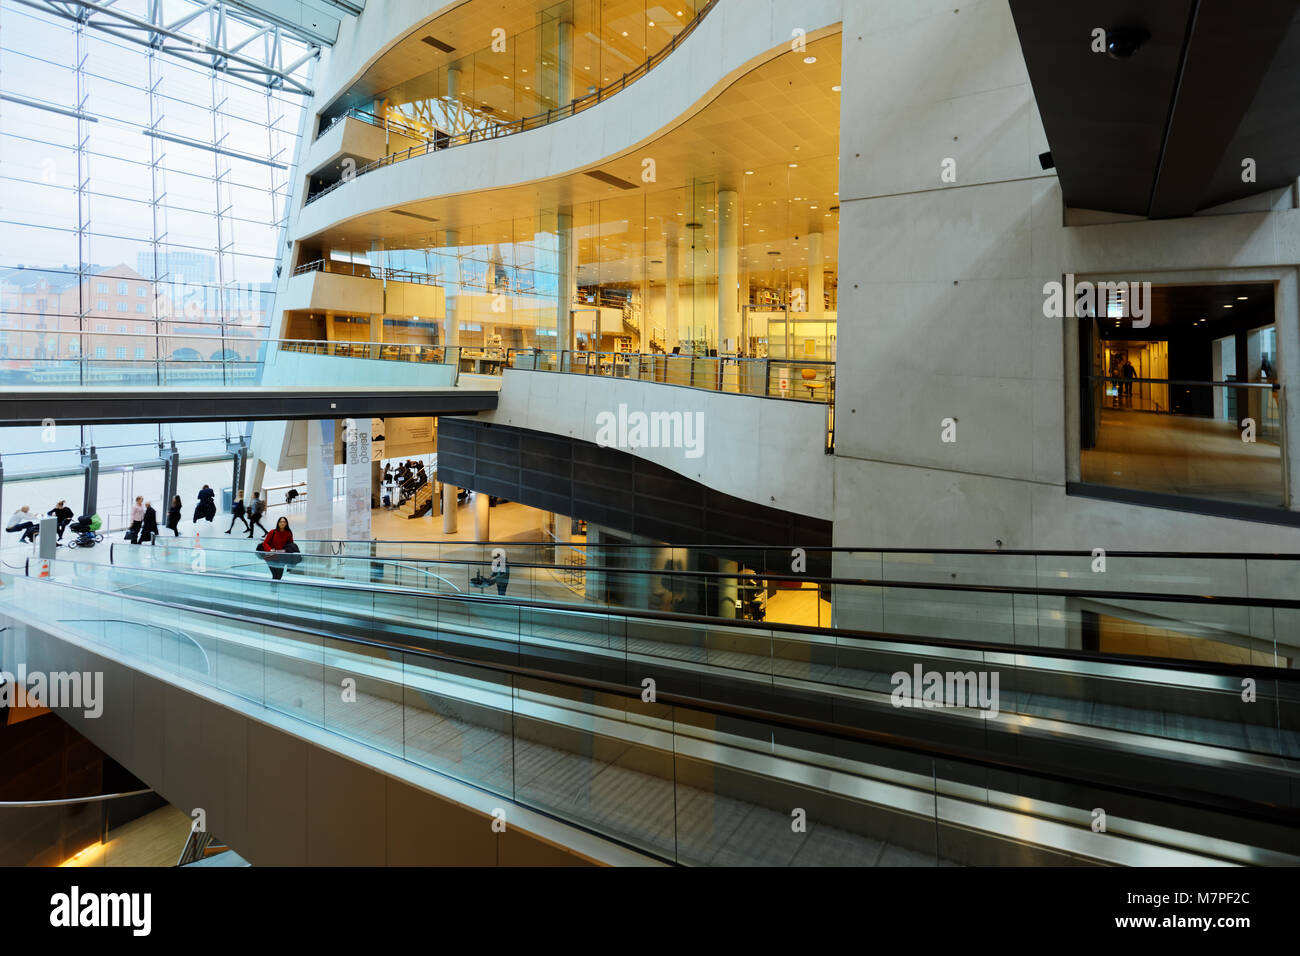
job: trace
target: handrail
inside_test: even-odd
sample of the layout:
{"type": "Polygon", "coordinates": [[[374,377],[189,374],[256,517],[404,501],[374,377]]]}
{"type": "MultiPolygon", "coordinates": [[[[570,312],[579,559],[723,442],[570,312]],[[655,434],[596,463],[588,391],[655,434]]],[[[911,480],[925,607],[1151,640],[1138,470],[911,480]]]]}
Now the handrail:
{"type": "Polygon", "coordinates": [[[397,269],[381,266],[373,266],[367,263],[346,263],[347,269],[340,260],[320,258],[304,263],[293,270],[294,276],[315,272],[391,281],[405,281],[420,284],[435,285],[441,277],[440,273],[436,274],[422,273],[411,270],[397,269]]]}
{"type": "MultiPolygon", "coordinates": [[[[419,129],[389,118],[381,117],[374,113],[357,107],[352,107],[335,117],[318,131],[314,141],[318,140],[343,121],[350,118],[378,127],[396,131],[402,135],[429,141],[429,137],[419,129]]],[[[442,135],[448,135],[442,131],[437,131],[442,135]]]]}
{"type": "MultiPolygon", "coordinates": [[[[1300,611],[1300,598],[1269,598],[1225,595],[1179,594],[1172,592],[1153,592],[1004,585],[989,585],[863,578],[851,578],[760,572],[738,573],[713,571],[636,568],[586,564],[583,570],[594,573],[623,574],[665,578],[698,579],[745,582],[756,579],[786,583],[823,584],[833,586],[933,590],[948,592],[993,594],[1016,594],[1055,597],[1109,598],[1163,603],[1280,608],[1300,611]]],[[[394,563],[398,561],[487,567],[492,565],[492,559],[457,559],[353,555],[345,554],[317,555],[304,553],[303,558],[326,558],[341,561],[394,563]]],[[[508,568],[515,569],[555,570],[569,567],[561,564],[508,561],[508,568]]],[[[193,549],[193,545],[176,540],[166,546],[193,549]]],[[[228,553],[245,553],[235,549],[213,549],[228,553]]],[[[123,565],[136,570],[155,570],[132,565],[123,565]]],[[[138,548],[128,545],[128,553],[136,553],[138,548]]],[[[114,542],[110,546],[110,564],[113,554],[114,542]]]]}
{"type": "Polygon", "coordinates": [[[70,805],[86,803],[104,802],[109,800],[142,795],[155,792],[151,787],[139,790],[112,794],[103,794],[86,797],[36,801],[0,801],[0,809],[11,808],[29,808],[70,805]]]}
{"type": "MultiPolygon", "coordinates": [[[[512,595],[493,595],[459,592],[454,594],[436,593],[436,599],[468,604],[488,601],[495,605],[532,610],[552,610],[568,613],[609,615],[659,621],[718,626],[724,621],[727,628],[806,635],[829,635],[863,641],[906,641],[923,645],[1001,653],[1032,653],[1038,656],[1095,662],[1124,662],[1170,670],[1193,671],[1223,676],[1267,674],[1271,678],[1300,682],[1300,671],[1268,665],[1241,664],[1213,661],[1195,661],[1130,654],[1101,653],[1069,648],[1031,648],[1003,643],[876,631],[736,619],[721,619],[713,616],[628,607],[577,605],[552,601],[523,599],[512,595]]],[[[309,586],[370,593],[377,591],[374,587],[351,581],[327,580],[311,582],[309,586]]],[[[1237,599],[1223,598],[1217,604],[1275,607],[1283,603],[1300,607],[1300,601],[1272,602],[1267,599],[1237,599]]],[[[1160,600],[1126,593],[1080,591],[1077,595],[1094,600],[1110,596],[1135,600],[1160,600]]],[[[383,593],[405,597],[428,598],[430,593],[393,585],[382,588],[383,593]]],[[[123,565],[129,571],[171,575],[191,572],[123,565]]],[[[219,569],[202,572],[203,576],[241,581],[245,579],[219,569]]],[[[1216,604],[1216,598],[1201,596],[1201,603],[1216,604]]],[[[943,585],[915,583],[933,589],[944,589],[943,585]]],[[[1183,596],[1171,595],[1172,602],[1184,602],[1183,596]]]]}
{"type": "Polygon", "coordinates": [[[1088,376],[1088,381],[1102,381],[1122,383],[1149,384],[1182,386],[1248,388],[1258,388],[1279,391],[1282,387],[1280,382],[1208,381],[1115,377],[1107,376],[1088,376]]]}
{"type": "MultiPolygon", "coordinates": [[[[956,761],[984,769],[1011,773],[1091,788],[1102,787],[1148,801],[1154,796],[1185,807],[1216,812],[1228,811],[1259,820],[1296,826],[1295,811],[1270,804],[1256,804],[1234,796],[1187,791],[1184,787],[1165,784],[1160,791],[1135,787],[1121,778],[1090,769],[1086,779],[1044,769],[1040,766],[1007,756],[991,756],[984,752],[845,724],[694,697],[663,689],[656,691],[656,702],[688,708],[708,714],[761,722],[839,739],[874,745],[892,751],[956,761]]],[[[183,612],[222,618],[244,624],[252,624],[419,657],[515,677],[534,679],[588,691],[606,693],[641,703],[644,688],[497,661],[485,661],[395,641],[383,641],[350,635],[338,635],[322,629],[280,623],[271,619],[207,609],[199,611],[178,603],[130,594],[128,599],[183,612]]],[[[38,579],[52,585],[99,595],[109,592],[50,579],[38,579]]]]}
{"type": "Polygon", "coordinates": [[[604,100],[646,74],[670,55],[689,37],[708,14],[717,6],[720,0],[709,0],[687,24],[663,47],[631,71],[622,75],[619,79],[573,100],[568,104],[484,130],[471,130],[463,133],[449,134],[445,140],[426,141],[426,145],[387,155],[355,170],[355,174],[305,198],[304,206],[317,200],[343,185],[370,171],[414,157],[454,147],[515,134],[538,128],[572,116],[604,100]]]}

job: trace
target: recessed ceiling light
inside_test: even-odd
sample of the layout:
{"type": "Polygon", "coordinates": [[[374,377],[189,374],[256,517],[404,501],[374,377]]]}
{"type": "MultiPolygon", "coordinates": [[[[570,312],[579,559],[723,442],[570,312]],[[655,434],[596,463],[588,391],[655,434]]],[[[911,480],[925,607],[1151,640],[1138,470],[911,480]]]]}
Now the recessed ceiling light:
{"type": "Polygon", "coordinates": [[[795,163],[789,163],[787,168],[797,168],[799,164],[795,163]]]}
{"type": "Polygon", "coordinates": [[[1230,309],[1233,308],[1233,304],[1225,304],[1223,307],[1226,309],[1230,309]]]}
{"type": "Polygon", "coordinates": [[[746,170],[744,175],[752,175],[754,174],[754,170],[746,170]]]}
{"type": "Polygon", "coordinates": [[[810,65],[817,62],[817,58],[811,55],[804,58],[803,62],[810,65]]]}
{"type": "Polygon", "coordinates": [[[833,92],[841,92],[841,86],[839,85],[835,85],[831,88],[833,92]]]}
{"type": "Polygon", "coordinates": [[[1246,301],[1248,297],[1246,296],[1240,296],[1236,298],[1239,301],[1246,301]]]}
{"type": "Polygon", "coordinates": [[[628,35],[629,34],[625,31],[623,31],[622,34],[623,37],[627,37],[628,35]]]}
{"type": "Polygon", "coordinates": [[[649,21],[649,26],[651,27],[655,27],[656,25],[654,21],[649,21]]]}

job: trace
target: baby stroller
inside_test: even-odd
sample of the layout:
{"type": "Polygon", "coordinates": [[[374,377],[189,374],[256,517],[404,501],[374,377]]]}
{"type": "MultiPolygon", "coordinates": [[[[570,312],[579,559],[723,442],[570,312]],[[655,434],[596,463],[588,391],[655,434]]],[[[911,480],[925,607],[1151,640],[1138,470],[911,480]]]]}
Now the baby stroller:
{"type": "Polygon", "coordinates": [[[102,526],[102,521],[99,514],[79,516],[76,520],[69,524],[68,529],[74,533],[74,537],[68,542],[68,548],[90,548],[103,541],[103,535],[98,531],[102,526]]]}

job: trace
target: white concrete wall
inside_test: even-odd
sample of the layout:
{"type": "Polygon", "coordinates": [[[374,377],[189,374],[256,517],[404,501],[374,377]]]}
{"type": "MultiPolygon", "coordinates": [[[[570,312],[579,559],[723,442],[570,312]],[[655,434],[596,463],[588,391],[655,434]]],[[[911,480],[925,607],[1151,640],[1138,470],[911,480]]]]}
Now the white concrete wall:
{"type": "MultiPolygon", "coordinates": [[[[958,6],[926,0],[856,0],[845,5],[841,153],[841,234],[835,533],[836,544],[857,546],[1295,550],[1300,547],[1300,530],[1066,496],[1074,405],[1067,377],[1074,333],[1064,320],[1043,318],[1043,285],[1067,272],[1217,281],[1249,266],[1280,280],[1279,340],[1295,348],[1297,326],[1294,269],[1300,258],[1300,213],[1269,200],[1244,211],[1172,221],[1129,221],[1067,228],[1056,173],[1042,170],[1036,157],[1048,147],[1006,0],[978,0],[958,6]],[[941,442],[942,419],[957,419],[957,442],[941,442]],[[941,182],[941,163],[956,160],[956,183],[941,182]]],[[[1287,390],[1296,393],[1295,360],[1281,371],[1287,390]]],[[[1293,436],[1300,421],[1287,420],[1293,436]]]]}
{"type": "Polygon", "coordinates": [[[441,287],[428,284],[390,281],[386,284],[379,279],[317,271],[292,276],[277,300],[277,307],[282,311],[325,311],[353,314],[382,314],[390,316],[416,316],[438,318],[444,315],[444,291],[441,287]]]}
{"type": "Polygon", "coordinates": [[[476,419],[597,442],[599,414],[608,411],[617,415],[619,404],[626,404],[629,415],[633,411],[703,413],[702,455],[687,459],[682,448],[620,448],[727,494],[755,503],[827,520],[832,516],[832,457],[824,453],[828,412],[824,405],[713,392],[690,388],[598,376],[506,370],[496,411],[478,415],[476,419]]]}

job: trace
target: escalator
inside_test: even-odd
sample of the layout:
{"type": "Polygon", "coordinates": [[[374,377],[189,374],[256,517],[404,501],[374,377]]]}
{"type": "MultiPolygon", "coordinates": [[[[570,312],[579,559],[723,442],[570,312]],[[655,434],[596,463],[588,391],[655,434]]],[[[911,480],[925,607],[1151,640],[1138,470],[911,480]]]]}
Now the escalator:
{"type": "MultiPolygon", "coordinates": [[[[67,577],[16,579],[0,600],[0,613],[39,622],[94,650],[241,702],[246,708],[276,712],[551,815],[664,861],[693,865],[825,865],[1075,863],[1126,865],[1295,865],[1300,859],[1295,813],[1247,798],[1217,795],[1169,782],[1158,793],[1136,786],[1115,768],[1054,773],[1019,754],[978,751],[821,717],[775,713],[744,703],[702,699],[660,687],[651,701],[639,684],[468,658],[445,646],[421,647],[380,635],[342,637],[265,618],[256,604],[239,605],[237,614],[193,608],[170,598],[141,596],[138,582],[153,572],[133,570],[137,583],[111,593],[67,577]],[[344,678],[356,680],[356,701],[342,702],[337,689],[344,678]]],[[[193,583],[188,577],[158,592],[174,596],[193,583]]]]}
{"type": "MultiPolygon", "coordinates": [[[[1300,746],[1297,717],[1300,671],[1259,664],[1136,657],[963,639],[958,628],[932,637],[767,625],[674,614],[413,591],[344,580],[289,585],[225,572],[72,564],[56,571],[65,582],[123,596],[183,595],[188,606],[213,612],[231,611],[272,625],[312,631],[317,635],[443,653],[478,664],[515,666],[554,675],[638,688],[650,679],[659,692],[749,707],[759,711],[885,732],[995,757],[1011,755],[1052,772],[1113,774],[1156,795],[1194,790],[1209,800],[1245,801],[1267,807],[1296,807],[1300,746]],[[997,714],[981,713],[978,706],[897,707],[898,675],[997,674],[997,714]],[[1253,698],[1242,699],[1245,680],[1253,682],[1253,698]]],[[[1145,594],[1145,605],[1171,604],[1182,618],[1222,614],[1240,600],[1145,594]]],[[[1059,626],[1059,595],[1019,594],[1036,599],[1043,619],[1059,626]]],[[[945,605],[950,587],[915,583],[911,589],[945,605]]],[[[1270,604],[1275,613],[1295,613],[1294,602],[1270,604]]],[[[1244,609],[1259,618],[1262,600],[1244,609]]],[[[1089,591],[1090,601],[1108,596],[1089,591]]]]}

